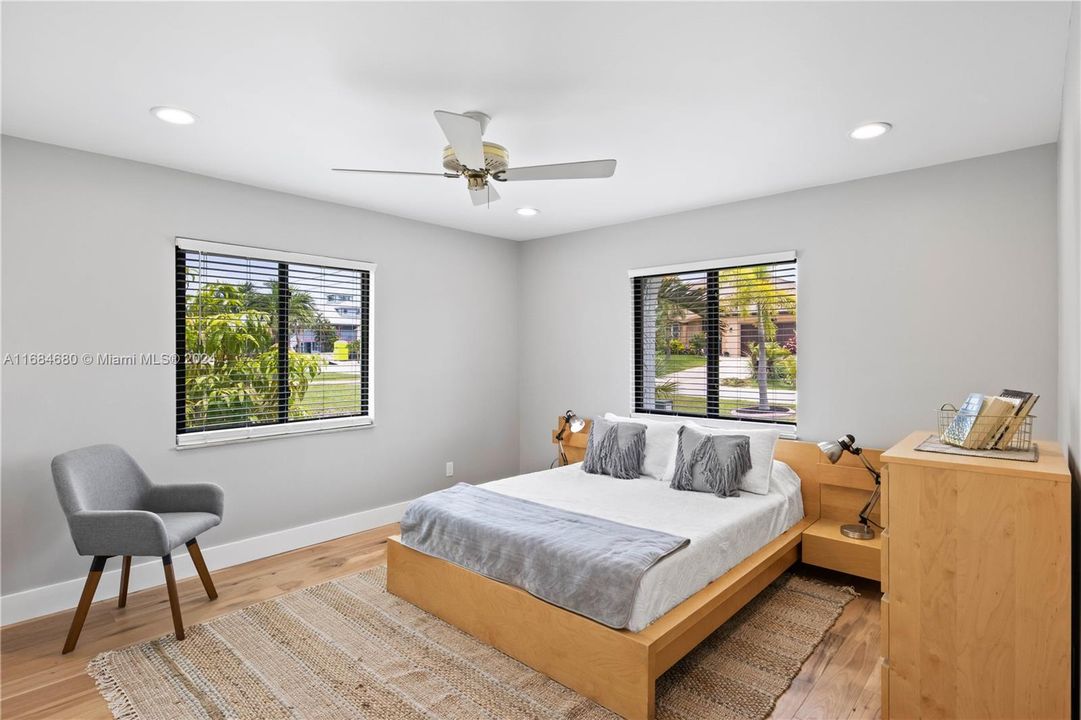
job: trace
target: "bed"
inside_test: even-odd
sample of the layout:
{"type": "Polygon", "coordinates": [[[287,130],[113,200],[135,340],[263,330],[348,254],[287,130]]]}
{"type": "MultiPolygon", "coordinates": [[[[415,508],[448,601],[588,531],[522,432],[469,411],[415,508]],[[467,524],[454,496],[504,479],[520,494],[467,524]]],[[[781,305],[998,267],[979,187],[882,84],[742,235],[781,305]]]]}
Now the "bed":
{"type": "Polygon", "coordinates": [[[627,628],[636,633],[799,522],[804,517],[799,477],[787,464],[777,461],[774,468],[768,495],[745,493],[735,498],[719,498],[707,493],[679,492],[650,477],[626,480],[584,473],[581,463],[481,484],[482,488],[551,506],[689,538],[690,544],[658,562],[644,573],[627,628]]]}
{"type": "MultiPolygon", "coordinates": [[[[388,591],[433,614],[623,716],[634,720],[654,718],[655,679],[702,641],[797,560],[802,532],[819,516],[819,452],[814,444],[781,440],[775,451],[776,465],[768,495],[721,499],[699,493],[681,493],[654,479],[625,480],[584,474],[578,465],[508,478],[481,485],[487,490],[576,512],[586,511],[609,520],[679,534],[691,539],[691,544],[659,562],[644,574],[627,629],[614,629],[544,601],[520,589],[408,547],[395,537],[388,542],[388,591]],[[730,503],[720,522],[709,503],[730,503]],[[619,483],[620,502],[613,502],[611,483],[619,483]]],[[[572,459],[580,459],[589,427],[564,442],[572,459]]]]}

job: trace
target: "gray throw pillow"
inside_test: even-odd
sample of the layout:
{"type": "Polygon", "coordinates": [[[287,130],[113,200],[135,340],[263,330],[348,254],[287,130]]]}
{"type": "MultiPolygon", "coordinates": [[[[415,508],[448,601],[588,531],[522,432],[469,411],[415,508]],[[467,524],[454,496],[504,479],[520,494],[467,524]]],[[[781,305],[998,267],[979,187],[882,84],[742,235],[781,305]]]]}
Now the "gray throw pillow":
{"type": "Polygon", "coordinates": [[[687,426],[680,428],[674,476],[670,486],[675,489],[712,493],[719,497],[739,497],[739,481],[752,467],[749,435],[715,435],[704,433],[687,426]]]}
{"type": "Polygon", "coordinates": [[[588,473],[609,475],[613,477],[627,479],[640,477],[640,468],[645,445],[646,425],[637,423],[608,421],[601,417],[595,417],[592,424],[582,469],[588,473]]]}

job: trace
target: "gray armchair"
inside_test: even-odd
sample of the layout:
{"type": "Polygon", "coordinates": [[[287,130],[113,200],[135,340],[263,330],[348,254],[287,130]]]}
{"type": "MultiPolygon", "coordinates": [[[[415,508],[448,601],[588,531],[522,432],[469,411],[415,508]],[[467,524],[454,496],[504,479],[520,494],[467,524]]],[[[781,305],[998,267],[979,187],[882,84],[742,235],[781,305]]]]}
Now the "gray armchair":
{"type": "Polygon", "coordinates": [[[222,522],[224,498],[222,488],[212,483],[173,484],[161,485],[152,483],[135,461],[120,447],[113,445],[97,445],[64,453],[52,460],[52,471],[58,496],[79,555],[93,556],[91,568],[62,653],[71,652],[75,647],[107,559],[113,556],[123,556],[119,607],[125,607],[132,556],[158,556],[162,559],[177,641],[185,638],[171,558],[172,550],[182,544],[186,545],[209,598],[213,601],[217,594],[195,537],[222,522]]]}

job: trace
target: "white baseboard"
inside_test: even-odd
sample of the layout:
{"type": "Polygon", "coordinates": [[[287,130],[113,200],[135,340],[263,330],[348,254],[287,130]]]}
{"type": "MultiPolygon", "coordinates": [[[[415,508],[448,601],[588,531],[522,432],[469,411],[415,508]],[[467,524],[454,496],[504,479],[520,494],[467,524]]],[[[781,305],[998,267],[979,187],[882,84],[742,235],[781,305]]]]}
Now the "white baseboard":
{"type": "MultiPolygon", "coordinates": [[[[343,516],[202,549],[208,568],[212,571],[293,550],[399,521],[409,501],[343,516]]],[[[6,625],[76,607],[85,582],[85,576],[0,597],[0,625],[6,625]]],[[[133,561],[129,583],[129,593],[164,583],[160,560],[155,558],[137,564],[133,561]]],[[[108,564],[117,566],[103,573],[95,597],[96,601],[118,596],[120,580],[119,559],[112,559],[108,564]]],[[[178,579],[196,576],[196,572],[190,557],[186,552],[174,554],[174,571],[178,579]]]]}

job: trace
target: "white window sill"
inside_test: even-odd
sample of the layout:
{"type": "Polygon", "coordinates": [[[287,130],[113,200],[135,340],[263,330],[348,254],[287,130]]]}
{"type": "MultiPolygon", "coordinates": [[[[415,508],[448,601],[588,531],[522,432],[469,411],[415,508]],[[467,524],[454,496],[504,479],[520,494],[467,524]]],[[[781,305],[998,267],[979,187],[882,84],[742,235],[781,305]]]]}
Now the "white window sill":
{"type": "Polygon", "coordinates": [[[185,450],[202,447],[267,440],[274,438],[368,428],[374,427],[374,418],[370,416],[353,416],[349,417],[320,419],[294,422],[284,424],[247,427],[178,434],[176,438],[176,449],[185,450]]]}
{"type": "Polygon", "coordinates": [[[631,417],[656,420],[689,421],[707,427],[731,430],[750,429],[774,429],[779,430],[783,439],[798,440],[797,426],[791,424],[756,421],[750,421],[715,419],[710,419],[698,417],[668,414],[657,414],[632,412],[631,417]]]}

